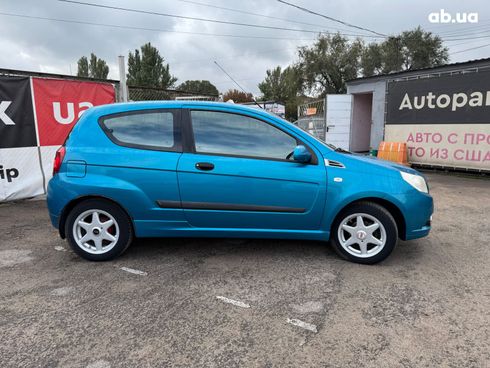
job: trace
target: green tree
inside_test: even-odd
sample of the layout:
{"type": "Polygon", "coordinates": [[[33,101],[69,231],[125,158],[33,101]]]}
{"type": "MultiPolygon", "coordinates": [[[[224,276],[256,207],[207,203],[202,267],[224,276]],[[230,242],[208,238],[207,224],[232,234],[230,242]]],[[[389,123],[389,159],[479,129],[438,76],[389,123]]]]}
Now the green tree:
{"type": "Polygon", "coordinates": [[[361,65],[360,61],[363,50],[363,43],[358,39],[352,42],[338,33],[332,36],[330,35],[320,35],[312,47],[300,47],[298,52],[299,56],[298,68],[300,70],[303,82],[303,88],[305,92],[317,96],[323,96],[330,93],[346,93],[345,81],[358,77],[361,65]]]}
{"type": "Polygon", "coordinates": [[[390,37],[380,44],[369,44],[363,53],[361,62],[364,76],[369,76],[384,73],[389,73],[407,70],[433,67],[442,65],[448,62],[449,58],[448,51],[440,37],[429,32],[423,31],[419,26],[416,29],[403,32],[399,35],[390,37]]]}
{"type": "Polygon", "coordinates": [[[363,49],[361,59],[361,65],[362,71],[364,76],[367,76],[381,73],[382,71],[383,55],[383,51],[381,45],[374,43],[372,43],[363,49]]]}
{"type": "Polygon", "coordinates": [[[223,101],[233,100],[235,103],[252,102],[253,102],[254,99],[252,94],[251,93],[247,93],[236,89],[230,89],[224,93],[223,96],[223,101]]]}
{"type": "Polygon", "coordinates": [[[263,95],[263,99],[272,100],[284,101],[298,94],[301,89],[301,82],[299,72],[295,67],[286,67],[283,71],[280,66],[278,66],[271,70],[267,70],[265,79],[258,86],[263,95]]]}
{"type": "Polygon", "coordinates": [[[218,96],[219,92],[217,88],[208,80],[188,80],[178,85],[177,89],[182,91],[191,92],[196,94],[209,95],[218,96]]]}
{"type": "Polygon", "coordinates": [[[262,100],[273,100],[283,102],[286,108],[286,118],[293,120],[297,118],[297,98],[301,91],[301,79],[299,70],[293,66],[289,66],[282,70],[280,66],[278,66],[271,70],[267,70],[265,79],[258,85],[259,88],[262,93],[262,100]]]}
{"type": "Polygon", "coordinates": [[[156,48],[149,43],[142,45],[141,47],[141,51],[137,49],[133,53],[129,51],[128,62],[128,66],[127,81],[128,85],[164,88],[165,89],[172,88],[178,79],[171,75],[169,69],[169,64],[165,64],[164,59],[156,48]]]}
{"type": "Polygon", "coordinates": [[[401,52],[402,45],[402,41],[400,36],[394,36],[390,37],[380,45],[381,49],[381,63],[378,67],[382,70],[379,72],[384,74],[397,71],[401,71],[403,67],[403,60],[401,52]]]}
{"type": "Polygon", "coordinates": [[[77,76],[80,77],[89,77],[88,59],[84,56],[83,56],[77,61],[78,67],[77,76]]]}
{"type": "Polygon", "coordinates": [[[419,27],[411,31],[406,31],[401,34],[402,47],[403,69],[417,69],[442,65],[448,62],[449,59],[448,50],[445,46],[444,48],[442,39],[438,36],[434,35],[430,32],[425,32],[419,27]]]}
{"type": "Polygon", "coordinates": [[[91,53],[90,58],[90,63],[87,58],[88,57],[83,56],[77,61],[78,67],[77,76],[82,77],[86,77],[100,79],[107,79],[108,74],[109,72],[109,68],[107,64],[103,59],[99,58],[93,53],[91,53]]]}

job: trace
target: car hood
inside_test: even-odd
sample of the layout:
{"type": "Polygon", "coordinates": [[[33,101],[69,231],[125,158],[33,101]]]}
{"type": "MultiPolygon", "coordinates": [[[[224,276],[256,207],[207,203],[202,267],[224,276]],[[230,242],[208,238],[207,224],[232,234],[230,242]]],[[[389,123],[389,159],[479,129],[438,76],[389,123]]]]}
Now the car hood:
{"type": "Polygon", "coordinates": [[[387,176],[399,175],[400,170],[401,171],[413,174],[421,175],[419,172],[409,167],[386,160],[379,159],[375,157],[356,154],[353,154],[330,151],[323,156],[329,160],[334,160],[340,162],[347,168],[354,171],[370,173],[381,175],[389,175],[387,176]]]}

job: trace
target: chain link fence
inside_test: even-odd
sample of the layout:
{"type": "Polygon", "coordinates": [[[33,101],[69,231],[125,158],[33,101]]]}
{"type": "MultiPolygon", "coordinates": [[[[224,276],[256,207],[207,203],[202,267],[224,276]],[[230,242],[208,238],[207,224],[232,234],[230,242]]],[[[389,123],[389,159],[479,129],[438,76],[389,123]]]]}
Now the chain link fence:
{"type": "Polygon", "coordinates": [[[298,106],[298,119],[293,123],[305,131],[325,142],[326,132],[325,107],[325,99],[320,100],[312,101],[298,106]]]}
{"type": "Polygon", "coordinates": [[[176,90],[170,89],[165,89],[146,87],[129,86],[128,91],[129,101],[147,101],[170,100],[183,100],[206,101],[218,101],[219,97],[211,95],[205,95],[197,93],[176,90]]]}
{"type": "MultiPolygon", "coordinates": [[[[182,91],[174,89],[167,89],[139,86],[128,86],[128,101],[146,101],[169,100],[185,100],[208,101],[219,101],[219,95],[208,95],[195,92],[182,91]]],[[[90,78],[59,74],[48,73],[27,71],[10,69],[0,69],[0,76],[22,76],[48,78],[67,80],[94,82],[100,82],[109,83],[114,86],[116,98],[116,102],[122,102],[120,82],[118,80],[106,79],[98,79],[90,78]]]]}

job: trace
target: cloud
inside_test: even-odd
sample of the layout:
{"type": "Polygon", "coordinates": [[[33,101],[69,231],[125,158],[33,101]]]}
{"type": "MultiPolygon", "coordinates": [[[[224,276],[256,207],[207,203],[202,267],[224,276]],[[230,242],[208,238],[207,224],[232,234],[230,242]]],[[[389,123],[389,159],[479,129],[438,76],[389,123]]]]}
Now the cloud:
{"type": "MultiPolygon", "coordinates": [[[[225,34],[241,36],[274,37],[283,39],[246,38],[210,36],[180,33],[133,30],[33,19],[18,18],[0,15],[0,67],[60,73],[76,73],[76,63],[79,57],[93,52],[108,62],[111,78],[118,78],[117,55],[123,55],[149,41],[157,47],[170,65],[171,73],[178,77],[180,82],[190,79],[208,79],[222,91],[236,86],[212,63],[216,59],[244,88],[258,95],[257,84],[264,78],[266,70],[278,65],[285,66],[296,59],[296,46],[312,43],[316,35],[311,33],[260,29],[180,19],[96,8],[50,0],[41,1],[29,0],[3,0],[0,11],[4,13],[14,13],[33,16],[159,29],[171,31],[225,34]]],[[[490,23],[488,15],[490,8],[487,1],[479,0],[461,7],[461,2],[439,0],[430,2],[419,0],[408,2],[381,0],[351,0],[342,2],[293,0],[298,4],[352,23],[388,34],[395,34],[419,25],[440,34],[445,38],[487,36],[490,23]],[[441,25],[428,23],[427,15],[442,8],[450,12],[479,12],[480,24],[451,24],[441,25]]],[[[313,30],[326,29],[355,34],[360,31],[308,14],[274,1],[244,1],[240,2],[200,0],[195,1],[222,7],[228,7],[269,16],[287,18],[290,22],[255,16],[193,4],[183,1],[156,1],[100,0],[100,4],[190,16],[264,25],[313,30]],[[294,23],[290,21],[310,23],[311,25],[294,23]]],[[[489,43],[486,39],[473,38],[469,40],[455,40],[447,43],[452,52],[489,43]]],[[[490,46],[453,55],[453,62],[490,56],[490,46]]]]}

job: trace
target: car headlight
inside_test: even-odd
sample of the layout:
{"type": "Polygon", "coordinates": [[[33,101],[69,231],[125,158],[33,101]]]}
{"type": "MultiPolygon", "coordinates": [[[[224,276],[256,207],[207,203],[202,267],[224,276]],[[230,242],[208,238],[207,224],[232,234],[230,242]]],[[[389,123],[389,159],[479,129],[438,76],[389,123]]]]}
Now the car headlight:
{"type": "Polygon", "coordinates": [[[427,184],[425,180],[422,176],[401,171],[400,170],[401,177],[408,183],[416,189],[422,192],[427,193],[428,193],[428,188],[427,184]]]}

